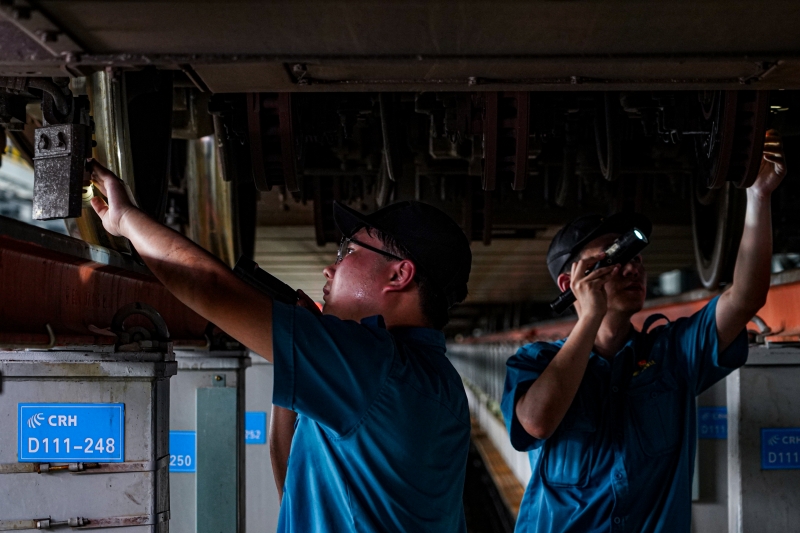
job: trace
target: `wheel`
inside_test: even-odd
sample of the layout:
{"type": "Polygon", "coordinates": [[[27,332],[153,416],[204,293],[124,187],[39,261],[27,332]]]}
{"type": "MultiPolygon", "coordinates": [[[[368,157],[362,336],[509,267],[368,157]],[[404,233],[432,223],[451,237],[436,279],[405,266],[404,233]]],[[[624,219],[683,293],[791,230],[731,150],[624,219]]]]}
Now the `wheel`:
{"type": "Polygon", "coordinates": [[[599,99],[595,115],[594,124],[595,137],[598,160],[601,172],[604,178],[609,181],[615,181],[619,175],[619,153],[620,145],[618,137],[612,93],[604,92],[599,99]]]}
{"type": "Polygon", "coordinates": [[[704,134],[696,136],[695,148],[700,170],[701,181],[707,188],[720,189],[728,182],[733,182],[737,188],[746,188],[751,186],[757,176],[762,154],[769,100],[769,91],[705,91],[698,94],[701,116],[700,127],[704,134]]]}
{"type": "Polygon", "coordinates": [[[705,289],[714,290],[722,283],[731,282],[740,239],[743,231],[746,202],[746,192],[729,183],[724,184],[722,188],[708,191],[704,177],[694,179],[694,192],[691,202],[692,228],[697,271],[705,289]]]}

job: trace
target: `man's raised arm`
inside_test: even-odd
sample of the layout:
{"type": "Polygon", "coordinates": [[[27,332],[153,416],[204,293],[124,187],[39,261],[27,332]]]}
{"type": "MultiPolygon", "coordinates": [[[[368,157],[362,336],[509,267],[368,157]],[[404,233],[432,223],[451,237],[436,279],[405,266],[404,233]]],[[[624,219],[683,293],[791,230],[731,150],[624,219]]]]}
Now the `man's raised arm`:
{"type": "Polygon", "coordinates": [[[272,362],[272,299],[235,277],[231,270],[217,258],[181,234],[157,222],[133,205],[126,192],[123,182],[110,171],[95,161],[91,161],[92,179],[99,190],[108,199],[107,203],[100,197],[92,197],[92,206],[100,217],[105,228],[110,234],[128,238],[148,267],[170,292],[188,307],[213,323],[234,338],[268,360],[272,362]]]}
{"type": "Polygon", "coordinates": [[[766,135],[762,162],[756,182],[747,190],[747,205],[745,225],[739,248],[731,288],[722,294],[716,308],[716,319],[720,352],[727,348],[757,312],[765,303],[770,284],[772,249],[771,195],[783,179],[787,172],[781,136],[776,130],[769,130],[766,135]]]}

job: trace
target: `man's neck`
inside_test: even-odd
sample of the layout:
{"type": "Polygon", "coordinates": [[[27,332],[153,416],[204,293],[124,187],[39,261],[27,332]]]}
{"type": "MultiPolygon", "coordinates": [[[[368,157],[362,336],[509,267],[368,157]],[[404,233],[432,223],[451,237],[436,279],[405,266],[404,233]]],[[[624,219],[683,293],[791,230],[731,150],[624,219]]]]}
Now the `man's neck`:
{"type": "Polygon", "coordinates": [[[625,314],[620,314],[609,312],[605,317],[597,333],[594,344],[594,348],[596,352],[607,359],[611,359],[620,351],[627,341],[632,327],[630,320],[632,316],[625,314]]]}
{"type": "Polygon", "coordinates": [[[400,302],[390,302],[375,310],[370,316],[378,314],[382,316],[387,329],[418,327],[431,327],[422,314],[418,302],[400,302]]]}

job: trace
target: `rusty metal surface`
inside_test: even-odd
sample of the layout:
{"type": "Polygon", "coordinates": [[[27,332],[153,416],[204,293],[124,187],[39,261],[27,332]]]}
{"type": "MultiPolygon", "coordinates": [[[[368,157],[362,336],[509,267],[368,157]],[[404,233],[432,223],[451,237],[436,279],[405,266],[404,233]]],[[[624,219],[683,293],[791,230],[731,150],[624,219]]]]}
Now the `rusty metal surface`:
{"type": "Polygon", "coordinates": [[[57,346],[68,344],[113,344],[114,338],[98,332],[111,325],[114,314],[125,304],[138,301],[154,306],[165,319],[174,340],[203,340],[207,322],[178,301],[143,267],[124,255],[0,216],[0,306],[0,342],[19,342],[43,343],[48,341],[45,325],[50,323],[55,333],[57,346]]]}
{"type": "Polygon", "coordinates": [[[247,93],[247,112],[249,141],[254,181],[258,191],[269,191],[274,186],[285,186],[290,193],[299,191],[298,179],[295,167],[295,157],[291,93],[273,94],[247,93]]]}

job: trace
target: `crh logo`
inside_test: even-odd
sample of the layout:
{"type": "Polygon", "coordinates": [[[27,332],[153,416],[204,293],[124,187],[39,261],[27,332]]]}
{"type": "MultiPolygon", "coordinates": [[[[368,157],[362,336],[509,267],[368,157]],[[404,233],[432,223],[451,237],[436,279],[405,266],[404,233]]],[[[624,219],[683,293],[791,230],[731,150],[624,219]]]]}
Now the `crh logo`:
{"type": "Polygon", "coordinates": [[[27,423],[28,427],[33,429],[37,428],[41,426],[45,418],[43,413],[38,413],[28,418],[27,423]]]}
{"type": "Polygon", "coordinates": [[[709,419],[711,416],[711,414],[710,413],[706,411],[701,415],[701,420],[705,421],[709,419]]]}
{"type": "Polygon", "coordinates": [[[776,435],[774,435],[768,439],[768,443],[770,446],[774,446],[778,444],[780,440],[780,436],[776,435]]]}

